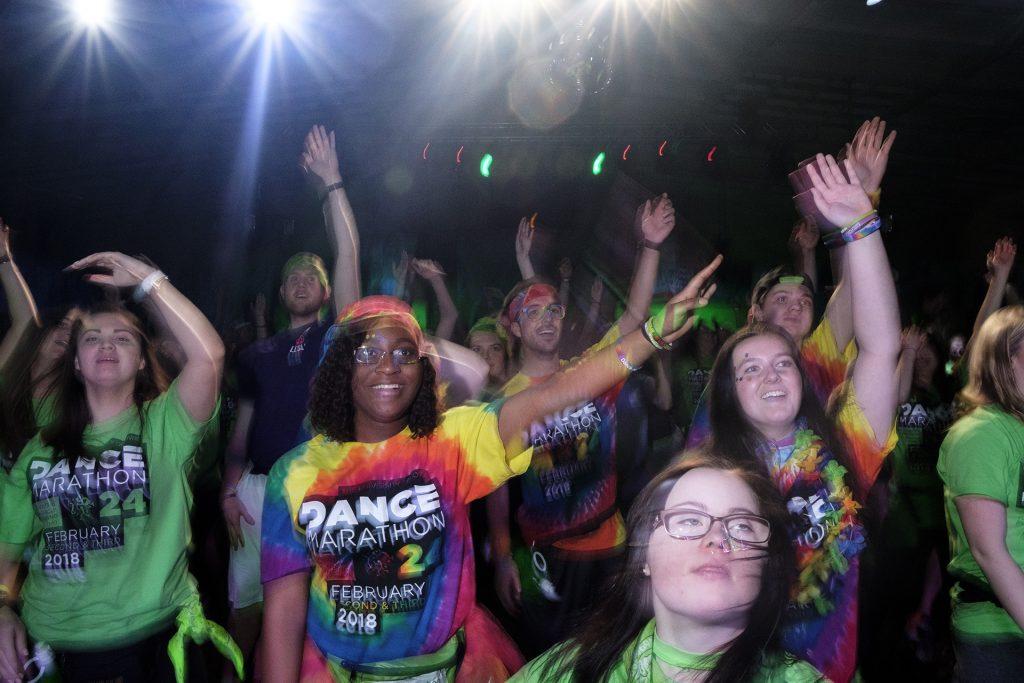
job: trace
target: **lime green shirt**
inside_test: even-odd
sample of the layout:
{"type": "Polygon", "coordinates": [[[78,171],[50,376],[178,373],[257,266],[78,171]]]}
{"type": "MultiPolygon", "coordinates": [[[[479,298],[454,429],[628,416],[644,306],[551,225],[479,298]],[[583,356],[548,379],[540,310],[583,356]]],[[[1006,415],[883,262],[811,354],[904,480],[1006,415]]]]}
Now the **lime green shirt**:
{"type": "MultiPolygon", "coordinates": [[[[950,541],[949,571],[954,578],[968,580],[987,587],[989,582],[971,552],[955,502],[958,496],[977,495],[992,499],[1006,506],[1007,521],[1006,546],[1017,565],[1024,568],[1024,423],[995,406],[985,406],[974,410],[955,423],[941,445],[937,467],[944,484],[944,502],[950,541]]],[[[958,603],[954,600],[952,619],[953,627],[961,637],[987,639],[1024,638],[1024,633],[1004,610],[990,602],[958,603]]]]}
{"type": "MultiPolygon", "coordinates": [[[[670,683],[671,679],[665,675],[659,661],[669,666],[694,671],[709,671],[715,666],[719,655],[696,655],[679,650],[661,640],[656,633],[653,618],[623,651],[622,655],[614,665],[607,678],[608,683],[670,683]]],[[[786,654],[768,657],[760,670],[749,680],[753,683],[812,683],[829,680],[810,664],[786,654]]],[[[573,683],[571,674],[555,677],[554,673],[564,663],[566,655],[560,651],[562,645],[557,645],[536,659],[530,662],[510,679],[508,683],[573,683]]]]}
{"type": "Polygon", "coordinates": [[[184,408],[175,383],[165,393],[144,405],[144,427],[134,406],[107,421],[89,426],[82,437],[86,452],[80,455],[73,474],[65,457],[58,460],[38,435],[26,446],[10,473],[1,479],[0,543],[32,547],[28,575],[22,590],[22,618],[33,640],[46,642],[59,649],[94,650],[135,642],[170,625],[181,607],[198,594],[195,582],[188,572],[186,550],[190,540],[189,510],[193,501],[189,478],[195,450],[207,427],[216,421],[216,414],[203,424],[192,419],[184,408]]]}

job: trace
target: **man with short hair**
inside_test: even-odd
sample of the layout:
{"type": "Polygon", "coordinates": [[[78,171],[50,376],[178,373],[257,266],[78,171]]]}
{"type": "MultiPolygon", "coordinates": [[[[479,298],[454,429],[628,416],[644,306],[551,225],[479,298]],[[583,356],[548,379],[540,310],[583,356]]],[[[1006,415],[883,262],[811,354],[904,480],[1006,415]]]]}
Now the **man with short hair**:
{"type": "MultiPolygon", "coordinates": [[[[530,427],[530,438],[535,449],[529,470],[518,480],[523,499],[516,515],[518,530],[529,551],[533,590],[523,588],[519,571],[512,557],[509,492],[506,485],[487,498],[489,533],[497,593],[505,609],[514,615],[521,612],[530,648],[538,652],[565,638],[571,616],[588,605],[598,584],[617,566],[625,545],[625,522],[616,504],[617,482],[615,452],[615,403],[624,381],[603,394],[530,427]]],[[[533,278],[520,283],[507,295],[501,319],[521,353],[520,371],[500,390],[505,397],[544,382],[568,363],[557,356],[566,310],[553,286],[533,278]]],[[[666,195],[645,204],[637,214],[642,241],[625,314],[586,355],[602,349],[638,327],[648,316],[662,243],[675,226],[674,210],[666,195]]]]}

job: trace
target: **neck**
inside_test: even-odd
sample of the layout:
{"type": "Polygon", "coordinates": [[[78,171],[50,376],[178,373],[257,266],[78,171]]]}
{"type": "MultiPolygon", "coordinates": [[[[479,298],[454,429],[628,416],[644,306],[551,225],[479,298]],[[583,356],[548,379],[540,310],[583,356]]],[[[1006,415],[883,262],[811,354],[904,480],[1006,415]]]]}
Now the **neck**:
{"type": "Polygon", "coordinates": [[[535,377],[544,376],[552,374],[560,369],[560,361],[557,350],[550,352],[540,352],[524,347],[523,350],[523,360],[519,372],[530,377],[535,377]]]}
{"type": "Polygon", "coordinates": [[[721,623],[709,623],[696,620],[692,618],[673,613],[655,603],[655,626],[657,636],[663,641],[679,650],[698,655],[720,651],[741,634],[745,625],[740,618],[727,619],[721,623]]]}
{"type": "Polygon", "coordinates": [[[774,442],[782,441],[794,433],[796,426],[795,421],[785,426],[778,427],[774,426],[767,426],[758,430],[765,439],[774,442]]]}
{"type": "Polygon", "coordinates": [[[390,422],[380,422],[372,420],[356,409],[355,420],[355,437],[358,442],[373,443],[384,441],[401,432],[408,424],[407,416],[390,422]]]}
{"type": "Polygon", "coordinates": [[[133,405],[134,383],[118,387],[95,387],[86,385],[86,397],[90,412],[92,423],[99,423],[116,416],[133,405]]]}
{"type": "Polygon", "coordinates": [[[289,329],[294,329],[311,324],[318,321],[319,317],[319,312],[315,312],[303,315],[289,314],[289,329]]]}

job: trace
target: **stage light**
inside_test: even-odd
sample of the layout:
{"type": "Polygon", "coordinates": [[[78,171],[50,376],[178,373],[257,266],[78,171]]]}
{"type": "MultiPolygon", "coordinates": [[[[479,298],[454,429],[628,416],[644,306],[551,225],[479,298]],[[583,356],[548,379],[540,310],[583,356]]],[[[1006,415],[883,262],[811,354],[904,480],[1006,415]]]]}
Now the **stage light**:
{"type": "Polygon", "coordinates": [[[493,156],[487,152],[481,159],[479,169],[482,177],[489,178],[491,174],[491,166],[493,162],[493,156]]]}
{"type": "Polygon", "coordinates": [[[255,26],[265,29],[275,30],[287,27],[294,22],[297,13],[296,0],[246,0],[247,12],[249,19],[255,26]]]}
{"type": "Polygon", "coordinates": [[[113,17],[114,9],[112,0],[74,0],[71,4],[71,9],[78,23],[91,28],[99,28],[108,23],[113,17]]]}
{"type": "Polygon", "coordinates": [[[869,6],[873,6],[881,3],[884,0],[866,0],[866,5],[869,6]]]}
{"type": "Polygon", "coordinates": [[[666,146],[668,141],[666,140],[665,140],[659,145],[658,150],[658,156],[663,158],[664,154],[664,150],[666,146]]]}
{"type": "Polygon", "coordinates": [[[713,163],[714,159],[714,156],[717,151],[717,146],[712,146],[707,154],[706,159],[707,163],[713,163]]]}
{"type": "Polygon", "coordinates": [[[604,151],[602,151],[595,157],[593,161],[591,170],[593,175],[597,176],[601,174],[602,170],[602,166],[606,156],[604,151]]]}
{"type": "Polygon", "coordinates": [[[627,144],[623,151],[622,156],[623,161],[627,161],[628,155],[631,149],[631,144],[627,144]]]}

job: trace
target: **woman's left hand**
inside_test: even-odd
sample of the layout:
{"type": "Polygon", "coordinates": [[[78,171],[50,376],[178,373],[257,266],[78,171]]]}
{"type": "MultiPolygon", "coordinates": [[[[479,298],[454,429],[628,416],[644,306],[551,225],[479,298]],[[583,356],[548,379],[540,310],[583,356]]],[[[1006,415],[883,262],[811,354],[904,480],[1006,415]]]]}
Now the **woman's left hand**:
{"type": "Polygon", "coordinates": [[[148,276],[158,269],[140,260],[118,252],[99,252],[86,257],[71,264],[65,270],[80,270],[88,268],[100,268],[110,270],[109,274],[95,273],[87,275],[85,279],[91,283],[99,285],[117,287],[133,287],[138,285],[148,276]]]}

